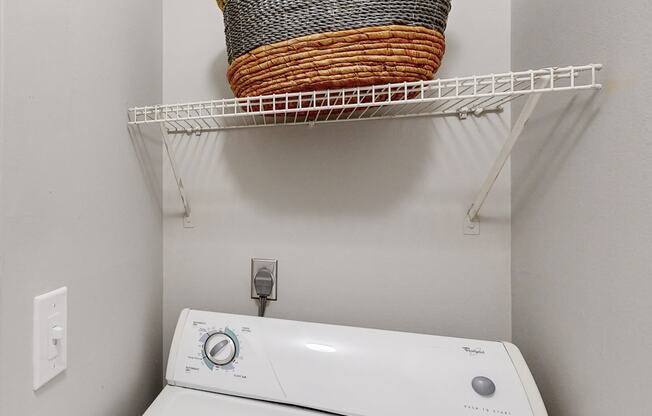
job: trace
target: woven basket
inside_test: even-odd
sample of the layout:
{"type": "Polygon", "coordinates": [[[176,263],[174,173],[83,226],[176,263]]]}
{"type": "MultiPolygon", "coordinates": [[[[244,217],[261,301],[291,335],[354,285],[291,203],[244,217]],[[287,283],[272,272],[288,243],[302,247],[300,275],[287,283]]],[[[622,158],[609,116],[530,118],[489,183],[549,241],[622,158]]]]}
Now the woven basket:
{"type": "Polygon", "coordinates": [[[444,33],[451,4],[449,0],[216,0],[224,12],[229,63],[228,78],[235,95],[241,97],[339,88],[358,87],[379,84],[431,80],[439,68],[445,51],[444,33]]]}

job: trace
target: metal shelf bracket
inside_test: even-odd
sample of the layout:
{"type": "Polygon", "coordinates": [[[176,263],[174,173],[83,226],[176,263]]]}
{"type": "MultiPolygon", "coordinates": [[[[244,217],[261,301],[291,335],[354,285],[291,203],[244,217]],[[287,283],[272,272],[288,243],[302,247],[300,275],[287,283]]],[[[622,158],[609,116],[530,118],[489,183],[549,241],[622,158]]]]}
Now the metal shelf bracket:
{"type": "MultiPolygon", "coordinates": [[[[480,228],[479,213],[484,204],[498,177],[502,171],[525,127],[535,110],[541,98],[543,91],[529,95],[521,112],[490,170],[483,184],[474,201],[466,214],[464,226],[464,233],[467,235],[480,235],[480,228]]],[[[542,90],[549,86],[552,81],[551,76],[543,76],[535,83],[533,77],[533,84],[537,84],[533,90],[542,90]]]]}
{"type": "Polygon", "coordinates": [[[184,185],[178,169],[173,150],[169,142],[168,131],[163,121],[159,125],[161,130],[161,134],[165,151],[168,157],[173,175],[175,180],[184,210],[183,223],[184,228],[194,228],[192,220],[192,213],[191,206],[186,194],[184,185]]]}

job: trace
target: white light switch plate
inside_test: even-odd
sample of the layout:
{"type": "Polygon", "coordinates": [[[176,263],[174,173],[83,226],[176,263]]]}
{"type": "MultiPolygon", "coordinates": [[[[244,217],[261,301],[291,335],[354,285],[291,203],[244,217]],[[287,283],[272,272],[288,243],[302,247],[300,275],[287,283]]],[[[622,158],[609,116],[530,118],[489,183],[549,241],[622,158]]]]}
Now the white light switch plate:
{"type": "Polygon", "coordinates": [[[65,287],[34,298],[33,323],[33,389],[37,390],[66,369],[67,364],[67,289],[65,287]]]}

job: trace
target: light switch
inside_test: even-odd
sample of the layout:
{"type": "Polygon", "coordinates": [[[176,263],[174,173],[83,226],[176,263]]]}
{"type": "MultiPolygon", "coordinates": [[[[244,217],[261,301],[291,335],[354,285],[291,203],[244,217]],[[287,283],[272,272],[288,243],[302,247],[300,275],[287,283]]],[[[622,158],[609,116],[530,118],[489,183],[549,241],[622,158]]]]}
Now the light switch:
{"type": "Polygon", "coordinates": [[[37,390],[66,369],[67,362],[67,289],[65,287],[34,298],[33,333],[33,389],[37,390]]]}

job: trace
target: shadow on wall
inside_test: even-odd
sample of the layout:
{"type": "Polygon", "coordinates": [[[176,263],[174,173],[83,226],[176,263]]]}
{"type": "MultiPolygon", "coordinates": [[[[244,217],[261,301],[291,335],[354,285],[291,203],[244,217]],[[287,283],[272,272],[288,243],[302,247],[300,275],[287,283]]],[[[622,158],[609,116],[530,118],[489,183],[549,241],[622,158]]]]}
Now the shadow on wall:
{"type": "Polygon", "coordinates": [[[455,73],[456,69],[449,69],[450,67],[446,64],[448,61],[453,62],[459,61],[458,55],[462,55],[464,48],[464,41],[460,39],[459,35],[453,32],[447,32],[445,41],[446,43],[444,56],[440,67],[438,71],[435,75],[435,79],[439,79],[456,77],[464,75],[473,75],[471,74],[465,74],[455,73]]]}
{"type": "Polygon", "coordinates": [[[162,156],[163,142],[160,129],[157,125],[146,127],[129,127],[129,134],[145,181],[151,197],[158,206],[162,206],[162,156]]]}
{"type": "Polygon", "coordinates": [[[544,138],[538,137],[536,142],[527,140],[522,146],[537,147],[535,151],[528,152],[528,154],[537,154],[535,159],[526,161],[527,170],[523,169],[519,180],[514,180],[512,185],[513,203],[513,211],[515,215],[523,210],[527,201],[531,203],[540,199],[531,197],[549,188],[549,184],[555,180],[569,156],[584,136],[586,131],[599,113],[600,107],[599,91],[587,98],[581,99],[576,95],[569,100],[563,111],[559,111],[557,106],[550,111],[542,112],[541,116],[531,121],[532,125],[545,123],[550,126],[544,138]]]}
{"type": "Polygon", "coordinates": [[[215,97],[225,98],[234,97],[234,95],[230,87],[228,80],[227,73],[229,65],[228,56],[225,50],[217,55],[213,63],[211,74],[209,78],[212,82],[212,91],[215,97]]]}
{"type": "MultiPolygon", "coordinates": [[[[232,191],[261,209],[283,215],[316,216],[322,215],[367,216],[388,211],[405,199],[424,180],[429,165],[433,163],[434,147],[441,142],[432,136],[439,137],[441,128],[451,129],[447,122],[438,123],[425,119],[416,119],[408,122],[359,122],[336,125],[299,126],[229,131],[196,137],[178,136],[172,138],[174,150],[182,168],[195,189],[211,189],[217,186],[226,186],[222,183],[224,176],[236,189],[232,191]]],[[[221,203],[213,198],[228,198],[229,193],[222,189],[212,195],[211,202],[221,203]]]]}
{"type": "Polygon", "coordinates": [[[445,205],[458,202],[463,198],[471,200],[470,190],[474,192],[486,173],[486,168],[494,159],[508,129],[504,117],[491,115],[485,118],[462,121],[446,118],[416,118],[407,120],[367,121],[336,124],[233,130],[194,136],[181,134],[169,138],[186,186],[190,186],[191,199],[199,201],[195,207],[210,210],[233,204],[233,198],[251,201],[251,205],[271,213],[304,217],[336,216],[351,217],[381,216],[403,203],[415,200],[408,197],[415,194],[426,204],[435,206],[443,200],[445,205]]]}
{"type": "Polygon", "coordinates": [[[416,123],[362,123],[346,125],[324,125],[315,127],[285,128],[274,130],[252,130],[235,134],[225,134],[222,158],[244,197],[265,209],[291,215],[319,215],[325,212],[364,216],[389,210],[404,199],[410,193],[424,174],[435,142],[432,137],[431,123],[421,121],[416,123]]]}

